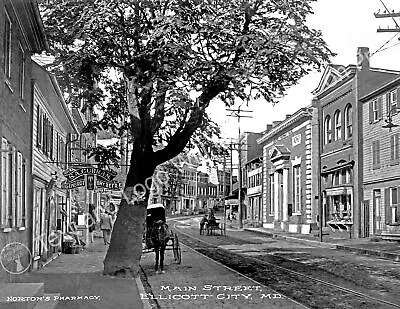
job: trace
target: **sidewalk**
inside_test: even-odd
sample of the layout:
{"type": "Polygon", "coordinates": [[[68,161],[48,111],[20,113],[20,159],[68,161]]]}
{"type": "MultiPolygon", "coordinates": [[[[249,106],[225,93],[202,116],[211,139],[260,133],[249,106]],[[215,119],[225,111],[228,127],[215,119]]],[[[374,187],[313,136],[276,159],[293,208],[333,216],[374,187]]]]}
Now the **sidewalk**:
{"type": "Polygon", "coordinates": [[[102,275],[103,265],[103,260],[108,246],[104,245],[101,239],[95,237],[95,243],[88,246],[89,247],[78,254],[62,254],[40,270],[27,273],[18,277],[16,282],[27,283],[34,283],[43,282],[45,293],[61,293],[56,309],[70,309],[74,308],[91,309],[108,309],[112,308],[125,309],[140,309],[144,308],[143,304],[140,298],[140,293],[144,292],[142,284],[140,280],[127,279],[107,277],[102,275]]]}
{"type": "Polygon", "coordinates": [[[330,235],[323,236],[323,242],[320,242],[318,237],[308,234],[302,234],[283,232],[275,231],[264,228],[244,228],[244,230],[269,236],[315,246],[347,251],[362,255],[370,255],[399,262],[400,260],[400,242],[382,241],[378,241],[370,238],[350,239],[346,239],[332,232],[330,235]]]}
{"type": "Polygon", "coordinates": [[[172,251],[165,251],[165,274],[156,274],[154,270],[155,257],[154,253],[144,254],[141,260],[141,266],[147,277],[147,281],[152,290],[152,294],[143,294],[141,298],[149,298],[152,302],[156,302],[159,308],[165,309],[169,308],[196,309],[241,309],[245,308],[254,309],[264,308],[273,309],[283,308],[288,309],[305,307],[250,279],[235,272],[199,253],[181,244],[182,254],[182,264],[176,264],[173,259],[172,251]]]}

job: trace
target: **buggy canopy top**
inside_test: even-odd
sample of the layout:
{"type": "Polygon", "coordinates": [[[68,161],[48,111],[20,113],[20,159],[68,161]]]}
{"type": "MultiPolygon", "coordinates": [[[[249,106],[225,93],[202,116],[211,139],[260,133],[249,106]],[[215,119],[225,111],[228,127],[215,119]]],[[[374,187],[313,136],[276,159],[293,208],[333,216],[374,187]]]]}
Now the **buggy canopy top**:
{"type": "Polygon", "coordinates": [[[164,205],[160,204],[149,204],[147,208],[147,213],[146,222],[147,226],[150,226],[155,222],[159,220],[166,221],[165,209],[164,205]]]}

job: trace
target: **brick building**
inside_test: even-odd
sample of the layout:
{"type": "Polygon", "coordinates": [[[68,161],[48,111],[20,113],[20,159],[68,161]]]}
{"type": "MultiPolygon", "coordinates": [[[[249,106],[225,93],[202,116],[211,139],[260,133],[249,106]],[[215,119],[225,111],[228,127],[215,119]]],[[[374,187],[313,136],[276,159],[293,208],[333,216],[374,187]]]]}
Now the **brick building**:
{"type": "Polygon", "coordinates": [[[257,227],[262,226],[263,217],[262,196],[262,191],[263,173],[262,164],[263,160],[261,156],[256,158],[255,158],[246,163],[245,168],[247,179],[245,203],[247,208],[246,212],[245,225],[250,226],[257,227]]]}
{"type": "MultiPolygon", "coordinates": [[[[257,143],[257,139],[261,137],[263,133],[249,132],[244,132],[239,139],[238,146],[240,150],[241,168],[241,184],[242,192],[241,196],[242,204],[242,218],[246,224],[250,224],[251,225],[257,215],[254,212],[254,206],[257,202],[257,209],[258,207],[258,197],[253,195],[260,195],[254,187],[254,183],[250,184],[253,186],[250,190],[252,196],[250,197],[248,196],[247,191],[249,183],[248,182],[249,180],[254,178],[256,171],[251,170],[254,166],[253,161],[262,156],[262,146],[257,143]],[[248,171],[252,174],[249,179],[248,171]]],[[[238,190],[232,193],[238,194],[238,190]]],[[[255,221],[259,221],[259,217],[255,220],[255,221]]]]}
{"type": "MultiPolygon", "coordinates": [[[[32,64],[31,55],[47,49],[47,44],[36,1],[32,0],[21,1],[7,0],[0,0],[0,125],[1,155],[0,168],[1,172],[0,183],[1,188],[0,201],[0,248],[4,248],[8,244],[15,242],[21,243],[31,250],[32,238],[32,193],[32,133],[30,125],[32,121],[32,64]]],[[[24,254],[20,259],[20,264],[24,269],[30,262],[29,254],[24,254]]],[[[10,278],[2,266],[0,272],[0,281],[6,281],[10,278]]],[[[10,264],[6,267],[18,267],[10,264]]]]}
{"type": "Polygon", "coordinates": [[[365,96],[361,98],[363,131],[363,160],[364,164],[363,169],[363,181],[364,189],[363,200],[366,218],[365,224],[366,236],[371,235],[380,236],[387,239],[400,239],[400,170],[399,166],[400,160],[399,151],[400,125],[400,74],[397,78],[372,91],[365,96]],[[392,128],[388,128],[385,120],[389,120],[389,113],[393,124],[396,125],[392,128]]]}
{"type": "Polygon", "coordinates": [[[368,48],[359,48],[357,55],[358,61],[357,65],[342,66],[338,65],[331,65],[327,67],[314,94],[313,106],[317,109],[313,134],[313,140],[318,144],[313,155],[313,161],[318,162],[313,172],[317,176],[316,183],[320,181],[321,193],[315,190],[313,195],[317,198],[322,197],[322,225],[330,227],[333,231],[351,233],[356,237],[368,237],[368,211],[363,204],[363,160],[362,135],[364,135],[362,117],[362,105],[358,101],[364,96],[397,76],[398,72],[387,70],[370,68],[368,48]]]}
{"type": "Polygon", "coordinates": [[[312,114],[309,108],[302,108],[292,115],[288,115],[284,121],[275,122],[257,142],[263,146],[263,226],[266,228],[306,234],[310,232],[310,224],[316,220],[315,211],[315,203],[312,197],[312,190],[313,186],[312,175],[312,171],[313,163],[311,159],[313,143],[312,144],[311,124],[312,114]]]}

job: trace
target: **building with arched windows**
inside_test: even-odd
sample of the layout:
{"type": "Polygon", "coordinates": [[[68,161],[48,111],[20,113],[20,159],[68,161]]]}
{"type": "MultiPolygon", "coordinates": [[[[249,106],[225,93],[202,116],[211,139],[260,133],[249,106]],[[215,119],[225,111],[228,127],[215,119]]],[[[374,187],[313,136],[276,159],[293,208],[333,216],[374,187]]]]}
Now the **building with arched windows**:
{"type": "MultiPolygon", "coordinates": [[[[357,65],[342,66],[338,65],[331,65],[327,67],[314,94],[313,106],[317,112],[314,122],[313,141],[319,145],[313,155],[313,162],[317,162],[313,169],[318,189],[313,194],[315,199],[322,203],[320,212],[322,225],[330,230],[338,233],[343,232],[356,237],[369,237],[369,209],[363,202],[363,149],[362,144],[363,138],[362,107],[360,98],[399,76],[399,72],[395,71],[371,68],[369,61],[369,48],[358,48],[357,65]]],[[[370,116],[375,122],[382,118],[382,110],[379,99],[370,104],[370,116]]]]}

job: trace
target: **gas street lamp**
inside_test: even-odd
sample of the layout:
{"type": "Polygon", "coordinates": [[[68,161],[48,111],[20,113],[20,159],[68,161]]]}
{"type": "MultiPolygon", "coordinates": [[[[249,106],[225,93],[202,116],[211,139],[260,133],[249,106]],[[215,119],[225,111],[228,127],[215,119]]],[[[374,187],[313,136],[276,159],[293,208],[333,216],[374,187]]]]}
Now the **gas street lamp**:
{"type": "Polygon", "coordinates": [[[393,114],[398,110],[400,110],[400,108],[398,107],[393,107],[389,112],[386,119],[385,120],[386,124],[382,125],[382,128],[386,128],[390,130],[388,131],[391,132],[392,128],[400,126],[398,125],[393,123],[393,121],[392,114],[393,114]]]}

